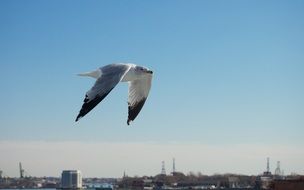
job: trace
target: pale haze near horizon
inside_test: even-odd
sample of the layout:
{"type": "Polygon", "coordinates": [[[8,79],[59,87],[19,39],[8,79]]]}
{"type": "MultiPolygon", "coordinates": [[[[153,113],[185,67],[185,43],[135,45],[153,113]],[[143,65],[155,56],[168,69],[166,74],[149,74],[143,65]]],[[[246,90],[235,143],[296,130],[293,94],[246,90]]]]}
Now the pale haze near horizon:
{"type": "Polygon", "coordinates": [[[264,145],[260,144],[218,145],[208,145],[195,142],[181,143],[172,142],[170,143],[157,143],[153,142],[137,143],[118,143],[86,142],[74,142],[70,141],[62,142],[9,142],[0,142],[0,150],[5,156],[0,157],[3,171],[9,171],[6,175],[19,177],[18,162],[22,160],[23,167],[29,176],[60,176],[62,170],[73,169],[77,169],[82,171],[84,177],[122,177],[124,172],[129,176],[153,176],[161,173],[161,162],[165,161],[166,174],[172,173],[173,158],[175,158],[175,163],[176,171],[182,172],[187,175],[190,171],[196,174],[200,173],[206,175],[233,173],[233,174],[254,175],[260,174],[266,170],[266,160],[265,155],[270,156],[270,171],[274,173],[278,159],[281,161],[281,169],[286,174],[290,174],[296,172],[303,174],[297,167],[302,164],[304,154],[300,147],[289,147],[282,145],[264,145]],[[9,157],[12,159],[5,159],[9,157]]]}
{"type": "Polygon", "coordinates": [[[276,161],[280,161],[286,175],[292,172],[303,174],[304,120],[304,63],[304,1],[137,1],[90,1],[85,3],[81,1],[0,1],[0,68],[2,72],[0,76],[0,106],[0,169],[10,176],[18,176],[18,161],[22,162],[29,174],[35,176],[59,176],[63,169],[81,169],[84,176],[120,177],[125,169],[128,175],[155,175],[160,172],[161,161],[166,161],[167,173],[171,168],[172,157],[176,157],[177,169],[186,173],[190,171],[206,174],[221,173],[239,173],[257,175],[265,170],[266,158],[270,157],[273,171],[276,161]],[[77,73],[88,71],[113,62],[131,62],[148,67],[154,71],[151,92],[144,107],[131,126],[126,126],[127,112],[127,83],[119,84],[103,102],[77,123],[73,122],[82,104],[85,93],[94,83],[93,79],[76,77],[77,73]]]}

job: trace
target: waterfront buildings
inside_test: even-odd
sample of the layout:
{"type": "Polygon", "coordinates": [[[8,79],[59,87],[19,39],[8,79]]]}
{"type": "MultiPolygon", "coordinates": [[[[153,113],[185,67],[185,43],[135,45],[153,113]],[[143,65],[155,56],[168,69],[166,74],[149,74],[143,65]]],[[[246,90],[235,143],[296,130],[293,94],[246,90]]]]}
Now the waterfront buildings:
{"type": "Polygon", "coordinates": [[[63,172],[62,170],[61,181],[61,188],[64,189],[78,189],[82,188],[82,176],[80,171],[78,170],[64,170],[63,172]]]}

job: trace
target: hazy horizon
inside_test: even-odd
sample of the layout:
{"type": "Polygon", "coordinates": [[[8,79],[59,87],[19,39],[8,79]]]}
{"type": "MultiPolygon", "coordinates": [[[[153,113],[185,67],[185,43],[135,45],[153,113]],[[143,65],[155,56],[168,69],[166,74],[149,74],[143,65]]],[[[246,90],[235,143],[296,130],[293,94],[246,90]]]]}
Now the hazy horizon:
{"type": "Polygon", "coordinates": [[[172,159],[175,158],[176,166],[176,170],[185,174],[192,172],[196,173],[199,172],[206,175],[230,173],[249,175],[258,175],[266,171],[266,158],[270,156],[270,170],[273,174],[276,167],[277,161],[281,161],[281,170],[284,170],[284,175],[290,175],[291,173],[304,174],[302,170],[296,166],[301,165],[304,154],[301,146],[289,147],[285,145],[242,144],[226,145],[212,145],[195,142],[170,142],[166,143],[152,142],[129,142],[125,143],[121,142],[77,142],[73,141],[57,142],[36,141],[22,142],[1,141],[0,144],[0,150],[5,156],[0,156],[0,162],[3,164],[1,169],[9,176],[19,176],[19,171],[18,164],[22,161],[23,167],[28,174],[32,176],[60,176],[62,170],[73,169],[81,170],[84,177],[122,177],[124,172],[129,176],[153,176],[161,173],[161,162],[165,160],[166,171],[168,175],[172,170],[172,159]],[[10,157],[9,161],[4,157],[10,157]]]}

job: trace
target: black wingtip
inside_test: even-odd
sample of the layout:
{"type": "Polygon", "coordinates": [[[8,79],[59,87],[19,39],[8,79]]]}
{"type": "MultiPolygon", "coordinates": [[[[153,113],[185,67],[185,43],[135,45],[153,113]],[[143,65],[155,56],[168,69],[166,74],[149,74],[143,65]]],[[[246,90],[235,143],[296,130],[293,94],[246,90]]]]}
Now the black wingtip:
{"type": "Polygon", "coordinates": [[[79,112],[79,113],[75,121],[76,122],[81,118],[83,117],[89,112],[100,102],[110,93],[113,88],[108,91],[109,92],[102,94],[104,95],[97,95],[92,99],[90,101],[87,95],[86,96],[84,100],[84,102],[80,111],[79,112]]]}
{"type": "Polygon", "coordinates": [[[75,120],[75,122],[76,122],[83,117],[81,116],[80,112],[75,120]]]}
{"type": "Polygon", "coordinates": [[[146,98],[143,99],[135,104],[136,105],[131,106],[129,103],[128,110],[128,122],[127,122],[129,126],[130,121],[134,121],[134,120],[137,116],[141,110],[146,100],[146,98]]]}

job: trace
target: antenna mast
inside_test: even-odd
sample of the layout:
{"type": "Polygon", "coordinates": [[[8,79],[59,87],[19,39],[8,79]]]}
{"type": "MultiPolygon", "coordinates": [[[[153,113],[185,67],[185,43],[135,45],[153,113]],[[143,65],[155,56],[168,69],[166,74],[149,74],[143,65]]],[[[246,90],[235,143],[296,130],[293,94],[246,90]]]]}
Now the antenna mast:
{"type": "Polygon", "coordinates": [[[21,162],[19,162],[19,166],[20,178],[24,178],[24,168],[23,170],[21,162]]]}
{"type": "Polygon", "coordinates": [[[277,168],[275,170],[275,175],[280,176],[282,175],[280,167],[280,161],[277,161],[277,168]]]}
{"type": "Polygon", "coordinates": [[[173,166],[172,173],[175,173],[176,172],[175,163],[175,158],[173,158],[173,166]]]}
{"type": "Polygon", "coordinates": [[[269,162],[269,157],[267,157],[267,173],[271,172],[270,171],[269,162]]]}
{"type": "Polygon", "coordinates": [[[166,175],[165,164],[164,160],[163,162],[162,160],[162,166],[161,173],[162,175],[166,175]]]}

